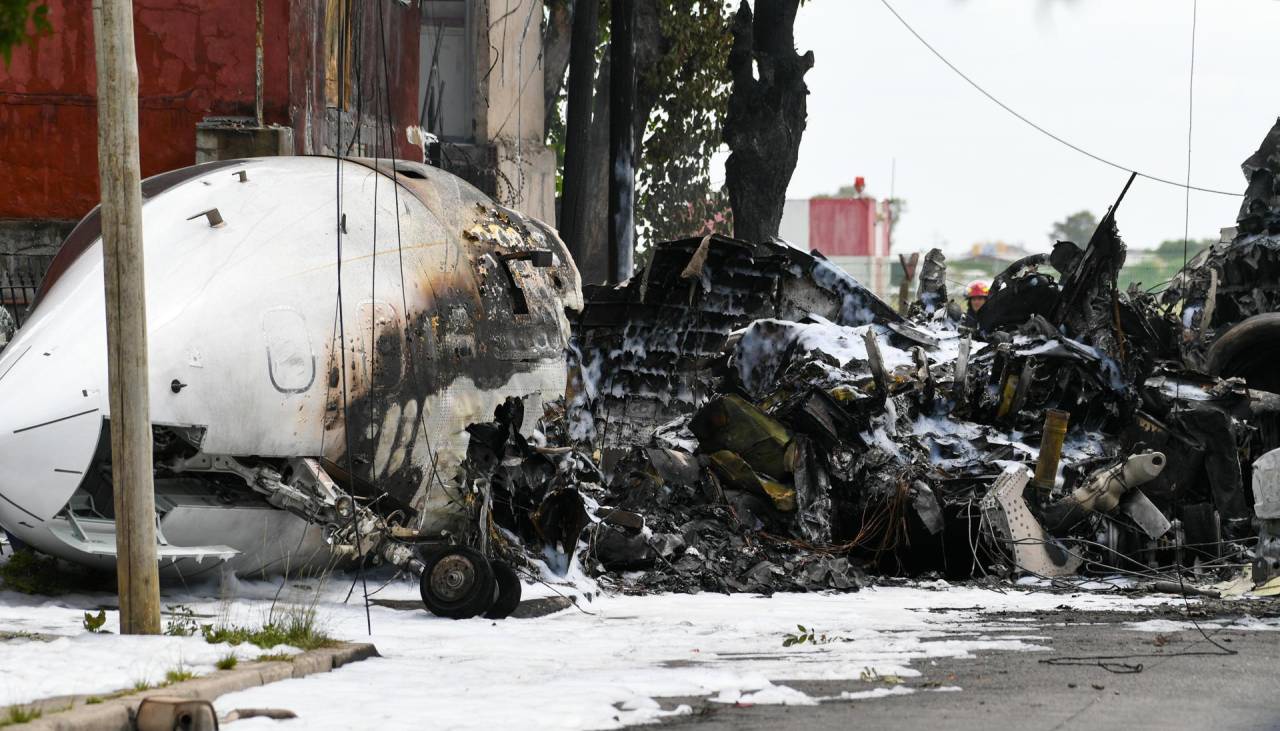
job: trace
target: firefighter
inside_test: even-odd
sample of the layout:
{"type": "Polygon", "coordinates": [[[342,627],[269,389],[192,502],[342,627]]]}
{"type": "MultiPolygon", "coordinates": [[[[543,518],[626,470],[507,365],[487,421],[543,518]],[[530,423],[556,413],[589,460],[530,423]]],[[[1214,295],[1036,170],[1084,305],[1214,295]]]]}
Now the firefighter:
{"type": "Polygon", "coordinates": [[[985,305],[989,295],[989,284],[981,280],[975,280],[967,286],[965,295],[967,302],[967,309],[965,317],[965,321],[971,325],[976,325],[976,313],[985,305]]]}

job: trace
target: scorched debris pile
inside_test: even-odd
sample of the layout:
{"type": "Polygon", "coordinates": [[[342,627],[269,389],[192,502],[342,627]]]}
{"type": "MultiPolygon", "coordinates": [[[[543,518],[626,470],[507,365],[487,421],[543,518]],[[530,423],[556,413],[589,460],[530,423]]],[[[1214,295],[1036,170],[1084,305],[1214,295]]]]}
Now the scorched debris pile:
{"type": "Polygon", "coordinates": [[[508,551],[521,544],[563,570],[575,553],[586,569],[628,590],[761,591],[858,588],[867,573],[918,575],[934,571],[949,577],[1135,573],[1149,576],[1178,567],[1206,572],[1252,561],[1257,584],[1274,578],[1280,558],[1280,480],[1257,458],[1280,446],[1280,395],[1272,353],[1280,338],[1280,122],[1244,167],[1249,183],[1236,234],[1189,265],[1159,297],[1115,284],[1126,254],[1115,221],[1123,192],[1087,243],[1059,242],[1051,253],[1020,260],[995,279],[986,307],[967,317],[946,302],[944,258],[935,250],[926,258],[917,300],[905,318],[822,257],[777,242],[749,243],[716,236],[658,244],[645,268],[621,286],[589,288],[576,332],[570,389],[563,406],[549,412],[534,443],[519,435],[519,404],[509,403],[493,423],[474,426],[464,479],[491,487],[495,534],[508,551]]]}

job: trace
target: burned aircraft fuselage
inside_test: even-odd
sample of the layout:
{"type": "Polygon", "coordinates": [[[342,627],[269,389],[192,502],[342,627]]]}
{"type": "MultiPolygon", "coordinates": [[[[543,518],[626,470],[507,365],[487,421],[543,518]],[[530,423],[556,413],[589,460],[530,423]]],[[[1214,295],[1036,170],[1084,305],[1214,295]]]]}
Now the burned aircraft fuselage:
{"type": "MultiPolygon", "coordinates": [[[[403,161],[289,157],[209,163],[152,178],[143,184],[151,411],[156,437],[156,487],[164,566],[189,576],[218,563],[197,559],[218,555],[249,571],[291,559],[297,545],[324,553],[318,530],[293,516],[331,515],[329,532],[355,506],[370,528],[412,537],[455,527],[462,516],[453,482],[466,447],[466,425],[487,419],[507,396],[528,399],[530,419],[540,413],[541,398],[563,393],[568,322],[564,311],[582,305],[578,274],[554,230],[494,203],[462,180],[436,169],[403,161]]],[[[0,357],[0,398],[4,403],[0,455],[0,525],[19,539],[54,555],[85,562],[113,560],[108,404],[100,223],[96,209],[73,231],[52,266],[26,324],[0,357]]]]}

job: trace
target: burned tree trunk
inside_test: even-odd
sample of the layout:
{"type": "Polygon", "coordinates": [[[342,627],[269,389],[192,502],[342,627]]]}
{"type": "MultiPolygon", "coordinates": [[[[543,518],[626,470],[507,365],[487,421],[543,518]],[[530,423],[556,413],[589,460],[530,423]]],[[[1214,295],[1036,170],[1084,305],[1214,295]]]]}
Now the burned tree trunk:
{"type": "Polygon", "coordinates": [[[583,179],[580,227],[577,237],[581,249],[574,252],[584,285],[602,283],[608,280],[608,242],[609,118],[609,105],[611,74],[611,62],[608,52],[602,58],[595,84],[591,123],[587,133],[583,179]]]}
{"type": "MultiPolygon", "coordinates": [[[[584,283],[599,282],[605,268],[588,265],[594,260],[592,253],[597,246],[603,249],[603,238],[596,239],[590,221],[593,209],[593,165],[607,165],[592,151],[595,134],[592,123],[593,87],[595,83],[595,58],[599,5],[598,0],[580,0],[574,6],[569,69],[563,191],[559,224],[560,233],[581,271],[584,283]]],[[[600,80],[608,80],[602,68],[600,80]]]]}
{"type": "Polygon", "coordinates": [[[573,12],[573,4],[571,0],[552,0],[546,3],[547,17],[543,33],[544,107],[544,130],[551,129],[558,110],[556,109],[560,94],[565,82],[565,74],[568,67],[571,48],[573,12]]]}
{"type": "Polygon", "coordinates": [[[611,0],[610,53],[612,66],[610,105],[609,250],[609,282],[622,282],[631,276],[635,244],[635,175],[636,141],[634,110],[636,105],[636,75],[634,33],[636,9],[635,0],[611,0]]]}
{"type": "Polygon", "coordinates": [[[757,0],[754,18],[749,4],[743,0],[731,26],[733,41],[728,64],[733,81],[725,123],[724,139],[732,151],[726,163],[726,182],[733,214],[735,237],[760,242],[778,233],[788,185],[796,164],[807,115],[805,74],[814,64],[812,51],[800,56],[795,50],[793,28],[799,0],[757,0]]]}

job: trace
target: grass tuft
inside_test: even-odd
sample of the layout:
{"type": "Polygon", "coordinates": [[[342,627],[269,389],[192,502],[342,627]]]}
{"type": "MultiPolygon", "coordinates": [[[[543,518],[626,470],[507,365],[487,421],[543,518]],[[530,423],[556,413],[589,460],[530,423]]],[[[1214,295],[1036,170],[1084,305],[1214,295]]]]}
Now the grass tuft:
{"type": "Polygon", "coordinates": [[[255,659],[259,662],[292,662],[294,658],[294,655],[284,653],[261,654],[255,659]]]}
{"type": "Polygon", "coordinates": [[[55,558],[41,555],[29,549],[22,549],[14,552],[7,561],[0,565],[0,584],[3,588],[26,594],[49,595],[58,595],[68,593],[73,588],[72,577],[59,564],[55,558]]]}
{"type": "Polygon", "coordinates": [[[215,666],[218,670],[230,670],[235,668],[238,663],[238,658],[233,654],[227,654],[216,661],[215,666]]]}
{"type": "Polygon", "coordinates": [[[228,643],[233,645],[250,644],[263,649],[269,649],[281,645],[293,646],[303,650],[310,650],[334,646],[336,642],[319,627],[315,608],[296,607],[292,610],[274,615],[262,627],[254,628],[231,625],[214,626],[205,624],[201,629],[205,640],[211,644],[228,643]]]}
{"type": "Polygon", "coordinates": [[[164,685],[170,685],[192,679],[196,677],[197,674],[185,668],[178,668],[166,672],[164,685]]]}
{"type": "Polygon", "coordinates": [[[144,679],[136,681],[131,688],[135,692],[140,692],[150,690],[156,688],[157,686],[150,682],[144,679]]]}
{"type": "Polygon", "coordinates": [[[85,705],[92,705],[104,703],[104,699],[98,696],[90,696],[85,699],[85,705]]]}
{"type": "Polygon", "coordinates": [[[0,718],[0,727],[25,723],[39,719],[42,715],[42,711],[34,706],[23,706],[15,705],[9,707],[4,717],[0,718]]]}

